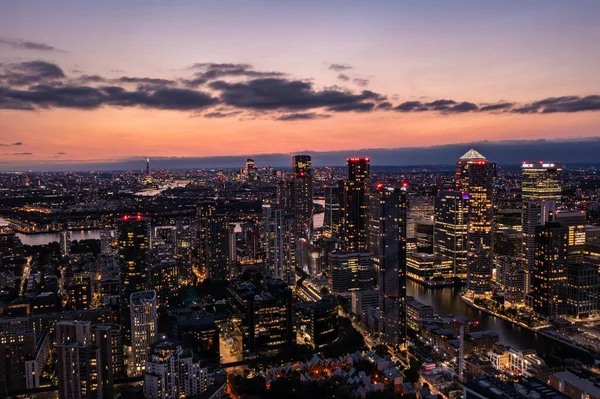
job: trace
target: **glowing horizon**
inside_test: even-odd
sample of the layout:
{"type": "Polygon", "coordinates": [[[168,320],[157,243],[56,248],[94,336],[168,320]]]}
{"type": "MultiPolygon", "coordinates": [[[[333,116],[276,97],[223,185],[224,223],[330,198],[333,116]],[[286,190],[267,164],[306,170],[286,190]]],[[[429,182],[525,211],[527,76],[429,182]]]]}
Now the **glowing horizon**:
{"type": "Polygon", "coordinates": [[[510,1],[486,5],[469,1],[412,5],[353,2],[254,3],[236,2],[202,4],[147,2],[144,7],[112,1],[92,5],[68,1],[34,2],[0,4],[0,149],[4,165],[46,162],[106,162],[137,157],[193,157],[428,146],[483,141],[600,137],[600,79],[596,69],[600,59],[600,33],[594,27],[600,3],[583,1],[575,4],[553,1],[538,5],[510,1]]]}

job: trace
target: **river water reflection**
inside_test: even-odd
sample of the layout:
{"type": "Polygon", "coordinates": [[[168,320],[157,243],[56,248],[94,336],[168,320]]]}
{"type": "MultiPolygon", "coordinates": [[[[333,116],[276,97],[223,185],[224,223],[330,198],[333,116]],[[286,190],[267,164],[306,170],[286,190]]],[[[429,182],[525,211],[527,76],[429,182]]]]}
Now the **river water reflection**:
{"type": "MultiPolygon", "coordinates": [[[[18,233],[16,234],[24,245],[46,245],[51,242],[59,242],[59,232],[54,233],[46,233],[26,234],[18,233]]],[[[71,230],[71,240],[96,239],[100,240],[100,230],[96,229],[90,230],[71,230]]],[[[9,221],[4,218],[0,217],[0,226],[8,225],[9,221]]]]}
{"type": "Polygon", "coordinates": [[[492,316],[466,305],[459,297],[460,288],[456,287],[450,287],[434,289],[427,288],[413,281],[409,280],[407,286],[407,294],[415,297],[418,301],[428,305],[431,305],[440,316],[455,315],[465,316],[472,320],[478,320],[482,329],[496,331],[499,335],[501,344],[521,349],[535,349],[539,354],[544,355],[550,353],[550,348],[558,346],[566,346],[548,338],[524,328],[517,326],[502,319],[492,316]]]}

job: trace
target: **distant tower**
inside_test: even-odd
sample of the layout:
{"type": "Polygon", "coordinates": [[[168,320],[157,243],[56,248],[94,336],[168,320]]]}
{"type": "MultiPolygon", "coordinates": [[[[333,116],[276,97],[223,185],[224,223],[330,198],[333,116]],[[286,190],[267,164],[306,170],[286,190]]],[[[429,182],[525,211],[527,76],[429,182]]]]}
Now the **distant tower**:
{"type": "Polygon", "coordinates": [[[496,179],[496,164],[488,162],[486,158],[472,148],[458,160],[456,171],[456,184],[459,191],[469,193],[467,238],[468,242],[467,255],[467,284],[466,291],[469,296],[486,296],[491,294],[492,290],[491,284],[493,267],[492,239],[494,194],[496,179]]]}
{"type": "Polygon", "coordinates": [[[300,237],[306,237],[310,231],[312,223],[313,199],[313,180],[312,159],[310,155],[294,155],[292,158],[292,172],[294,185],[293,187],[294,193],[293,197],[294,203],[295,231],[296,235],[300,237]]]}
{"type": "Polygon", "coordinates": [[[151,176],[150,163],[149,158],[147,158],[146,171],[146,176],[149,177],[151,176]]]}

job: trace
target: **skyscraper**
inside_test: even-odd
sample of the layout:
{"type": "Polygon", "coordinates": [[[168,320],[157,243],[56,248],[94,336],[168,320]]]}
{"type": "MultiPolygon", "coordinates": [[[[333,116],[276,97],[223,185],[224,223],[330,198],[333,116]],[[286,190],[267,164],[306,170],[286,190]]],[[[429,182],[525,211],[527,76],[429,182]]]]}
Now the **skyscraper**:
{"type": "Polygon", "coordinates": [[[365,250],[352,252],[336,251],[330,253],[328,258],[332,289],[336,293],[340,293],[358,290],[371,290],[374,285],[373,253],[365,250]]]}
{"type": "Polygon", "coordinates": [[[296,227],[295,232],[298,237],[306,237],[310,232],[312,225],[313,197],[313,178],[312,161],[310,155],[294,155],[292,158],[292,171],[294,188],[294,193],[293,197],[294,203],[294,214],[296,227]]]}
{"type": "Polygon", "coordinates": [[[469,193],[467,236],[468,243],[467,252],[467,285],[466,289],[469,296],[486,296],[491,294],[492,288],[491,284],[493,267],[492,240],[493,214],[493,207],[496,177],[496,164],[488,162],[486,158],[472,148],[458,160],[456,172],[456,184],[459,191],[469,193]]]}
{"type": "Polygon", "coordinates": [[[70,255],[71,247],[71,232],[68,230],[64,230],[60,232],[60,245],[61,255],[64,257],[70,255]]]}
{"type": "Polygon", "coordinates": [[[68,287],[68,299],[69,309],[74,310],[83,310],[90,309],[92,304],[92,294],[90,277],[89,273],[76,273],[68,287]]]}
{"type": "Polygon", "coordinates": [[[344,184],[342,180],[333,184],[329,184],[324,187],[325,204],[324,206],[325,210],[323,226],[323,235],[328,238],[339,238],[342,233],[342,219],[343,219],[341,210],[342,208],[344,184]]]}
{"type": "Polygon", "coordinates": [[[380,299],[379,303],[380,313],[379,330],[382,341],[388,344],[403,344],[406,338],[406,220],[407,199],[406,188],[389,188],[378,185],[374,196],[378,198],[379,206],[379,224],[378,245],[374,257],[379,266],[379,289],[380,299]]]}
{"type": "Polygon", "coordinates": [[[522,267],[525,272],[525,294],[531,292],[532,276],[535,265],[535,248],[536,240],[535,235],[537,226],[543,226],[546,222],[555,220],[556,206],[555,201],[551,200],[538,199],[536,200],[527,200],[523,201],[522,223],[522,267]]]}
{"type": "Polygon", "coordinates": [[[153,399],[185,398],[199,395],[208,389],[213,376],[206,367],[189,348],[185,348],[175,341],[166,339],[152,345],[144,377],[144,389],[146,398],[153,399]]]}
{"type": "Polygon", "coordinates": [[[216,204],[211,202],[202,202],[197,206],[198,230],[198,241],[199,249],[198,258],[200,271],[205,278],[218,279],[224,279],[228,277],[229,265],[229,252],[228,247],[229,225],[227,216],[223,213],[217,211],[216,204]]]}
{"type": "Polygon", "coordinates": [[[545,162],[541,161],[537,163],[532,163],[524,162],[522,165],[522,197],[523,201],[538,200],[552,200],[560,204],[562,192],[562,184],[561,180],[562,174],[562,167],[556,163],[552,162],[545,162]]]}
{"type": "Polygon", "coordinates": [[[344,183],[343,204],[343,238],[345,245],[345,251],[352,252],[367,250],[368,245],[368,200],[370,180],[370,162],[369,158],[349,158],[347,161],[347,179],[344,183]]]}
{"type": "Polygon", "coordinates": [[[149,347],[157,339],[157,296],[154,290],[137,292],[132,293],[130,297],[131,317],[131,340],[134,359],[132,373],[136,376],[142,375],[145,369],[149,347]]]}
{"type": "Polygon", "coordinates": [[[294,232],[294,220],[291,215],[287,215],[280,209],[275,208],[270,205],[263,205],[263,231],[266,249],[266,265],[269,272],[272,277],[283,280],[289,285],[293,285],[294,267],[296,265],[295,254],[296,250],[294,232]]]}
{"type": "Polygon", "coordinates": [[[129,300],[132,293],[145,290],[149,287],[150,282],[149,277],[149,255],[151,244],[151,224],[150,219],[139,215],[133,216],[125,216],[117,222],[117,235],[119,259],[121,271],[120,275],[121,283],[121,314],[120,318],[123,329],[123,336],[125,345],[131,345],[130,336],[131,328],[130,321],[129,300]]]}
{"type": "Polygon", "coordinates": [[[56,343],[57,365],[60,399],[94,398],[112,398],[113,384],[112,368],[105,364],[106,359],[102,351],[110,348],[102,348],[97,344],[106,344],[99,336],[97,340],[93,340],[91,323],[87,321],[61,321],[56,324],[56,343]]]}
{"type": "Polygon", "coordinates": [[[455,191],[446,191],[440,193],[435,199],[434,222],[434,254],[452,259],[454,272],[455,276],[465,280],[467,273],[467,253],[468,243],[467,239],[468,199],[468,193],[463,193],[455,191]]]}
{"type": "Polygon", "coordinates": [[[294,216],[294,181],[288,180],[282,180],[278,182],[277,189],[277,208],[282,210],[286,215],[294,216]]]}
{"type": "Polygon", "coordinates": [[[569,229],[556,222],[547,222],[542,226],[535,226],[535,262],[533,272],[529,305],[536,314],[547,319],[551,319],[566,313],[567,277],[568,251],[568,241],[569,229]]]}

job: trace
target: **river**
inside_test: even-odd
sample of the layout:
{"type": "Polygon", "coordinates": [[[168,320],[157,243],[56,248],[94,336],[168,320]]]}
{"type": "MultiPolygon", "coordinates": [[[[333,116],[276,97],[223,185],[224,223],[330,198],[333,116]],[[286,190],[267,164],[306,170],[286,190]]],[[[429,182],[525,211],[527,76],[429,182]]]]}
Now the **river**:
{"type": "Polygon", "coordinates": [[[407,295],[413,296],[420,302],[432,306],[437,314],[441,316],[454,315],[466,316],[470,319],[479,321],[481,329],[496,331],[499,335],[499,343],[520,349],[535,349],[539,355],[546,355],[552,352],[563,355],[573,354],[576,350],[568,346],[529,330],[513,324],[505,320],[487,314],[467,305],[459,298],[460,288],[456,287],[450,287],[431,289],[409,280],[407,286],[407,295]]]}
{"type": "MultiPolygon", "coordinates": [[[[18,233],[16,234],[24,245],[45,245],[51,242],[59,242],[59,232],[53,233],[42,233],[28,234],[18,233]]],[[[92,229],[88,230],[71,230],[71,240],[94,239],[100,239],[100,229],[92,229]]],[[[8,225],[8,221],[4,218],[0,217],[0,226],[8,225]]]]}

